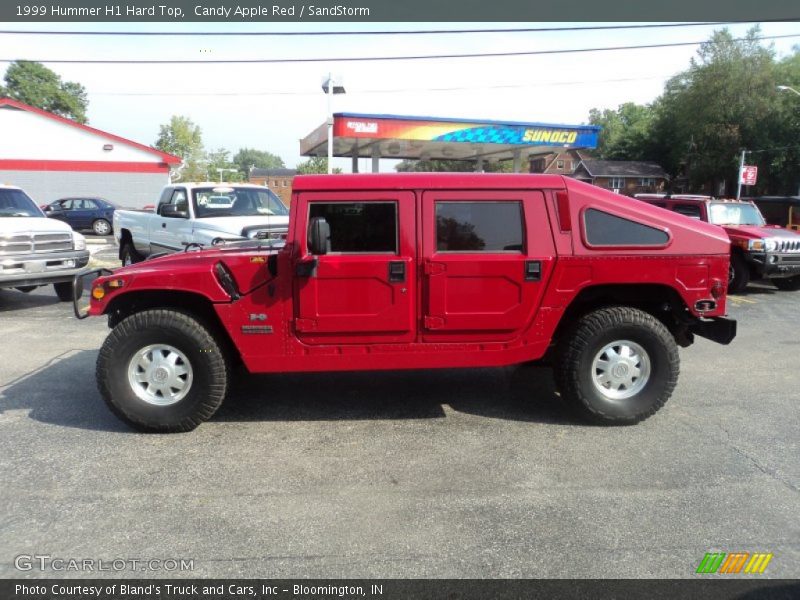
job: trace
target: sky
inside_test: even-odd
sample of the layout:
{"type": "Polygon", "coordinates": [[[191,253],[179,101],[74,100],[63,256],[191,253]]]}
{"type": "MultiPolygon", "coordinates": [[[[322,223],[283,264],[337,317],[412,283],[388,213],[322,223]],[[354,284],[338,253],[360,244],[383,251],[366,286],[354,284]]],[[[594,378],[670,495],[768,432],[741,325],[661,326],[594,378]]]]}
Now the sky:
{"type": "MultiPolygon", "coordinates": [[[[299,140],[326,120],[327,102],[320,85],[329,72],[342,81],[347,93],[334,97],[333,112],[354,112],[573,124],[587,123],[590,108],[615,108],[624,102],[649,103],[660,94],[667,79],[688,67],[697,46],[535,56],[404,61],[221,65],[114,65],[48,64],[48,59],[218,59],[374,56],[524,51],[698,41],[706,40],[719,25],[611,31],[369,36],[229,37],[200,36],[182,37],[0,35],[0,72],[4,72],[11,59],[40,60],[66,80],[82,83],[89,94],[89,125],[146,144],[154,144],[161,124],[168,122],[171,115],[186,115],[201,127],[206,149],[226,148],[234,153],[243,146],[277,153],[289,168],[306,159],[299,155],[299,140]]],[[[2,30],[255,31],[330,31],[505,28],[593,25],[589,23],[410,23],[336,23],[309,24],[159,23],[0,23],[2,30]]],[[[796,34],[797,37],[772,41],[778,57],[788,55],[800,41],[800,23],[762,23],[762,36],[796,34]]],[[[735,37],[742,37],[751,24],[727,25],[735,37]]],[[[350,172],[350,158],[340,158],[334,164],[350,172]]],[[[381,171],[391,171],[396,161],[381,161],[381,171]]],[[[368,171],[367,159],[362,159],[359,170],[368,171]]]]}

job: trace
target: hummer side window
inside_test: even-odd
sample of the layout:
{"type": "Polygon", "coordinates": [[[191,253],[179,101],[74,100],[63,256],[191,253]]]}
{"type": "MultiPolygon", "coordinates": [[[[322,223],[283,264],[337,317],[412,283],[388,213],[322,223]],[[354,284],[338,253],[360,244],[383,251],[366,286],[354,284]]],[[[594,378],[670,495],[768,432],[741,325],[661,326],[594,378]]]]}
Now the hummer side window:
{"type": "Polygon", "coordinates": [[[438,252],[523,252],[522,204],[518,201],[438,201],[436,205],[436,225],[437,237],[436,248],[438,252]]]}
{"type": "Polygon", "coordinates": [[[310,202],[309,207],[309,220],[316,217],[323,217],[330,226],[330,253],[398,253],[398,231],[397,204],[392,201],[375,201],[373,202],[310,202]]]}

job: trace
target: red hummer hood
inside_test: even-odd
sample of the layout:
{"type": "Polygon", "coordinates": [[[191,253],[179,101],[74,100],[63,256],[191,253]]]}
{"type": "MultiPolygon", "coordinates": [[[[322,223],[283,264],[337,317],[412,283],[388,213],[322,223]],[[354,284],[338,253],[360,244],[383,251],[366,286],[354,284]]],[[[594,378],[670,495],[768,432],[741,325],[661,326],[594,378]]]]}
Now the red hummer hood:
{"type": "Polygon", "coordinates": [[[728,234],[732,239],[736,238],[743,239],[759,239],[775,237],[796,237],[800,238],[800,235],[776,226],[739,225],[724,225],[723,227],[728,234]]]}

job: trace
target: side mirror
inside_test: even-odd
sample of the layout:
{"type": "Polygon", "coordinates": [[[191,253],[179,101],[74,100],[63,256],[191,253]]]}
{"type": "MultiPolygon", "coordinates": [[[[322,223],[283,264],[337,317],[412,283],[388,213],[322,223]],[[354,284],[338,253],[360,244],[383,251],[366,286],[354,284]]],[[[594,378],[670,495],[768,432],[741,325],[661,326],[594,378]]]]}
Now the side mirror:
{"type": "Polygon", "coordinates": [[[309,222],[307,243],[309,252],[314,255],[324,255],[328,253],[330,249],[330,227],[324,217],[314,217],[309,222]]]}
{"type": "Polygon", "coordinates": [[[164,204],[159,207],[159,213],[162,217],[171,218],[188,218],[188,213],[186,210],[182,210],[178,209],[175,205],[169,204],[164,204]]]}

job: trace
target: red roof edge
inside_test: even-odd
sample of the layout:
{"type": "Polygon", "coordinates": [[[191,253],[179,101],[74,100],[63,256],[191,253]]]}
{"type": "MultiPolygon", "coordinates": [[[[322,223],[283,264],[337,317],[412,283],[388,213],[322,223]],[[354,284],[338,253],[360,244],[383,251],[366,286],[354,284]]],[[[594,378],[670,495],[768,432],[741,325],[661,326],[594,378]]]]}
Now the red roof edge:
{"type": "Polygon", "coordinates": [[[156,149],[146,145],[76,122],[72,120],[26,104],[9,98],[0,98],[0,106],[6,105],[46,117],[56,121],[76,127],[85,131],[117,141],[151,153],[156,155],[169,165],[182,163],[182,158],[156,149]]]}

